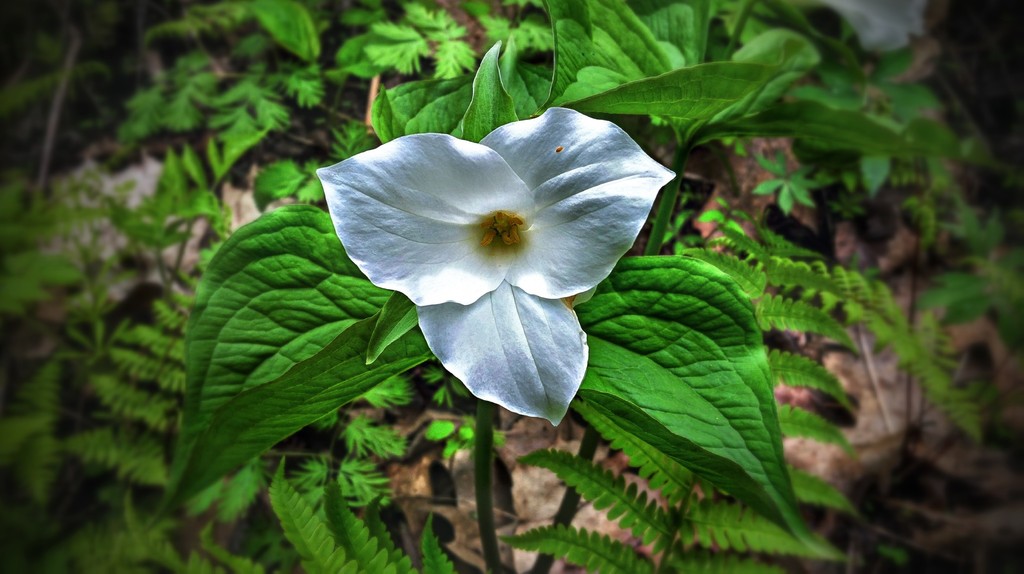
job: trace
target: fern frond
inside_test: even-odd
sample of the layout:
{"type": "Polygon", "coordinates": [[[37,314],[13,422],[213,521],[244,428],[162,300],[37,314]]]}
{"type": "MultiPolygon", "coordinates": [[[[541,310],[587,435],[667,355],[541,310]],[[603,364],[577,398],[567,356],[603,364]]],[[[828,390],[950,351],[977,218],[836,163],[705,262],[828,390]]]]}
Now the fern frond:
{"type": "Polygon", "coordinates": [[[409,556],[395,545],[390,533],[380,516],[380,501],[379,499],[366,506],[363,516],[363,520],[371,534],[388,554],[389,563],[395,565],[397,574],[412,574],[416,572],[409,556]]]}
{"type": "Polygon", "coordinates": [[[847,498],[847,497],[830,484],[821,478],[802,470],[789,466],[789,473],[796,496],[799,502],[834,509],[855,516],[860,515],[847,498]]]}
{"type": "Polygon", "coordinates": [[[846,408],[852,410],[852,406],[838,379],[822,365],[807,357],[773,349],[769,354],[769,363],[776,380],[789,386],[813,388],[821,391],[835,399],[846,408]]]}
{"type": "Polygon", "coordinates": [[[311,574],[326,574],[337,573],[356,574],[359,570],[357,562],[347,559],[344,550],[336,545],[328,528],[315,514],[312,506],[288,482],[284,476],[284,468],[283,463],[279,468],[269,490],[272,506],[282,526],[285,536],[296,550],[306,571],[311,574]]]}
{"type": "Polygon", "coordinates": [[[342,549],[349,558],[357,564],[360,572],[380,572],[384,574],[393,574],[397,569],[395,565],[389,564],[389,552],[381,546],[364,523],[351,512],[345,503],[340,486],[335,482],[330,482],[325,489],[324,507],[328,528],[333,536],[335,544],[342,549]]]}
{"type": "Polygon", "coordinates": [[[136,437],[123,433],[115,434],[113,429],[108,427],[79,433],[70,437],[65,440],[65,449],[81,458],[86,464],[94,464],[102,468],[115,471],[118,477],[137,484],[157,486],[163,486],[167,480],[167,467],[164,459],[165,451],[164,446],[151,436],[147,435],[136,437]]]}
{"type": "Polygon", "coordinates": [[[596,510],[607,510],[607,517],[612,520],[618,520],[621,527],[630,530],[647,544],[657,539],[655,546],[656,552],[672,539],[675,533],[667,514],[654,500],[648,502],[646,493],[639,492],[636,484],[627,485],[622,477],[616,477],[609,471],[602,469],[593,463],[563,451],[548,449],[533,452],[521,458],[520,462],[549,469],[569,486],[576,489],[582,497],[592,502],[596,510]]]}
{"type": "Polygon", "coordinates": [[[813,259],[817,260],[823,257],[821,253],[798,246],[786,239],[763,226],[759,225],[757,231],[762,243],[765,247],[766,253],[771,257],[780,257],[785,258],[800,257],[813,259]]]}
{"type": "Polygon", "coordinates": [[[832,280],[830,272],[822,261],[814,261],[810,263],[774,256],[762,262],[767,276],[767,283],[772,286],[787,287],[798,287],[804,289],[806,293],[835,293],[839,290],[832,280]]]}
{"type": "Polygon", "coordinates": [[[377,424],[374,420],[364,415],[357,415],[348,421],[342,430],[342,434],[347,450],[360,459],[372,454],[385,458],[400,456],[405,450],[406,446],[405,439],[390,427],[377,424]]]}
{"type": "Polygon", "coordinates": [[[769,258],[770,256],[766,248],[740,230],[730,225],[719,225],[718,230],[724,234],[708,241],[708,247],[724,246],[737,253],[745,253],[751,258],[757,261],[762,261],[769,258]]]}
{"type": "Polygon", "coordinates": [[[734,279],[748,296],[752,298],[760,297],[764,292],[767,280],[766,275],[760,263],[752,260],[744,260],[734,255],[728,254],[705,248],[694,248],[685,250],[682,255],[701,260],[714,266],[734,279]]]}
{"type": "Polygon", "coordinates": [[[704,548],[731,549],[741,552],[750,551],[834,560],[842,560],[844,556],[822,539],[816,537],[812,540],[806,542],[795,537],[771,521],[734,503],[712,501],[707,499],[690,505],[687,519],[693,525],[697,543],[704,548]]]}
{"type": "Polygon", "coordinates": [[[176,420],[176,412],[179,406],[177,401],[165,398],[155,393],[140,389],[122,381],[114,376],[101,374],[93,377],[90,382],[102,404],[123,419],[142,422],[147,427],[159,433],[167,431],[176,420]]]}
{"type": "Polygon", "coordinates": [[[454,566],[442,549],[438,540],[433,531],[432,524],[432,515],[427,520],[421,536],[421,550],[423,566],[422,571],[426,574],[455,574],[454,566]]]}
{"type": "Polygon", "coordinates": [[[778,412],[781,429],[785,436],[810,438],[825,443],[838,445],[851,456],[856,456],[854,449],[839,429],[818,415],[791,405],[780,405],[778,412]]]}
{"type": "Polygon", "coordinates": [[[612,448],[620,450],[629,457],[630,465],[636,468],[639,476],[648,480],[650,488],[659,489],[670,505],[675,505],[683,500],[689,493],[694,479],[691,472],[639,437],[624,430],[611,419],[581,401],[573,401],[573,407],[610,443],[612,448]]]}
{"type": "Polygon", "coordinates": [[[780,296],[766,295],[758,301],[755,307],[755,316],[762,329],[767,331],[773,328],[784,330],[792,330],[822,334],[839,342],[851,349],[856,350],[854,343],[840,323],[821,310],[805,302],[791,299],[780,296]]]}
{"type": "Polygon", "coordinates": [[[701,550],[686,552],[683,556],[667,558],[667,566],[673,570],[682,574],[785,574],[785,570],[776,565],[760,563],[744,557],[725,553],[713,553],[701,550]]]}
{"type": "Polygon", "coordinates": [[[516,548],[550,554],[579,565],[590,571],[599,571],[603,574],[653,574],[653,564],[640,558],[629,546],[613,540],[607,535],[603,536],[583,530],[558,525],[533,529],[516,536],[504,537],[503,540],[516,548]]]}

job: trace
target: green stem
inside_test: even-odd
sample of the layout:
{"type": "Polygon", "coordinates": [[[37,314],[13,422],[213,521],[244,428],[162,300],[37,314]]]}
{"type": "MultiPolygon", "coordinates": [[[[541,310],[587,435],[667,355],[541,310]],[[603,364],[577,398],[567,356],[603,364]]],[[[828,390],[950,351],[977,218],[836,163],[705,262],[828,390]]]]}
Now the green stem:
{"type": "Polygon", "coordinates": [[[475,474],[475,483],[478,523],[482,547],[487,570],[495,574],[502,574],[503,570],[500,558],[494,515],[492,489],[492,467],[493,445],[494,404],[480,399],[477,404],[476,425],[474,440],[475,474]]]}
{"type": "MultiPolygon", "coordinates": [[[[580,494],[573,487],[567,487],[560,505],[553,520],[553,524],[565,526],[570,524],[577,511],[580,498],[580,494]]],[[[578,453],[578,458],[590,461],[593,457],[598,443],[599,433],[591,427],[587,427],[582,438],[578,453]]],[[[547,574],[554,561],[554,556],[549,554],[540,554],[529,574],[547,574]]]]}
{"type": "Polygon", "coordinates": [[[731,58],[734,49],[737,44],[749,17],[752,12],[757,0],[745,0],[741,8],[740,14],[726,50],[725,54],[727,58],[731,58]]]}
{"type": "Polygon", "coordinates": [[[657,255],[660,251],[663,244],[664,235],[674,211],[684,179],[684,172],[688,157],[689,145],[677,137],[677,145],[673,161],[673,170],[677,175],[663,191],[658,205],[658,209],[643,255],[657,255]]]}

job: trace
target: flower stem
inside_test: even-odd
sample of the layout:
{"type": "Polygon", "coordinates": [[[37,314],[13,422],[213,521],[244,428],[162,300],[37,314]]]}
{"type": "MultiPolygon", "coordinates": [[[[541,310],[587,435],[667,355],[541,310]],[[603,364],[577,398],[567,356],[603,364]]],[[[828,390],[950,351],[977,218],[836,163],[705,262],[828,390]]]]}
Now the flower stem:
{"type": "MultiPolygon", "coordinates": [[[[561,503],[553,520],[553,524],[565,526],[569,525],[576,514],[580,498],[580,494],[573,487],[567,487],[561,503]]],[[[593,457],[598,443],[599,433],[592,427],[587,427],[582,438],[578,453],[580,459],[590,461],[593,457]]],[[[553,555],[547,554],[539,555],[529,574],[547,574],[554,560],[553,555]]]]}
{"type": "Polygon", "coordinates": [[[684,180],[684,172],[688,157],[689,144],[678,137],[677,145],[673,161],[673,170],[677,175],[663,191],[658,205],[658,209],[643,255],[658,255],[664,242],[664,235],[675,208],[684,180]]]}
{"type": "Polygon", "coordinates": [[[477,404],[476,423],[474,438],[475,484],[478,524],[484,558],[488,571],[497,574],[503,574],[503,569],[500,558],[493,508],[492,475],[494,404],[480,399],[477,404]]]}

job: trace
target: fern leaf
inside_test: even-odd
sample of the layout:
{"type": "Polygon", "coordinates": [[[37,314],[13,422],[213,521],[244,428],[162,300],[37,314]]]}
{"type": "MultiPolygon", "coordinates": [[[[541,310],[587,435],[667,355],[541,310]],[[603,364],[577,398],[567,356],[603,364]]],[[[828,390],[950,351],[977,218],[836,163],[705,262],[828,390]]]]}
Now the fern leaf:
{"type": "Polygon", "coordinates": [[[281,463],[270,488],[271,504],[282,526],[286,538],[295,548],[306,571],[311,574],[329,574],[339,572],[358,572],[358,563],[346,559],[345,551],[336,545],[327,526],[315,516],[313,508],[287,481],[284,476],[284,465],[281,463]]]}
{"type": "Polygon", "coordinates": [[[329,482],[325,489],[324,508],[327,519],[327,524],[335,542],[358,567],[360,572],[370,572],[393,573],[397,568],[389,563],[388,551],[381,546],[364,523],[350,511],[345,503],[340,486],[335,482],[329,482]]]}
{"type": "Polygon", "coordinates": [[[123,433],[116,434],[110,427],[78,433],[65,440],[65,449],[77,455],[86,463],[115,471],[118,477],[137,484],[157,486],[163,486],[167,480],[167,472],[163,445],[151,436],[134,437],[123,433]]]}
{"type": "Polygon", "coordinates": [[[422,571],[426,574],[455,574],[454,566],[442,549],[438,540],[433,531],[432,524],[432,515],[428,518],[421,536],[421,548],[423,567],[422,571]]]}
{"type": "Polygon", "coordinates": [[[733,255],[704,248],[697,248],[684,251],[683,255],[698,259],[713,265],[734,279],[749,297],[756,298],[762,295],[766,286],[767,278],[760,264],[756,262],[752,265],[747,261],[733,255]]]}
{"type": "Polygon", "coordinates": [[[821,310],[805,302],[779,296],[767,295],[757,302],[755,309],[755,315],[759,324],[763,330],[767,331],[773,328],[784,330],[791,330],[818,333],[831,338],[856,351],[856,347],[844,328],[833,318],[821,310]]]}
{"type": "Polygon", "coordinates": [[[637,436],[624,430],[611,419],[605,416],[582,401],[575,401],[572,406],[607,440],[611,443],[611,447],[623,451],[629,458],[630,464],[637,469],[639,476],[647,479],[650,488],[659,489],[670,505],[675,505],[689,495],[693,480],[693,476],[691,472],[637,436]]]}
{"type": "Polygon", "coordinates": [[[503,540],[516,548],[550,554],[577,564],[591,571],[599,571],[603,574],[653,574],[654,569],[652,564],[642,559],[629,547],[609,537],[569,527],[558,525],[533,529],[516,536],[504,537],[503,540]]]}
{"type": "Polygon", "coordinates": [[[785,436],[804,437],[813,439],[825,443],[838,445],[851,456],[856,456],[854,449],[839,429],[818,415],[791,405],[781,405],[778,412],[781,429],[785,436]]]}
{"type": "Polygon", "coordinates": [[[769,354],[769,363],[772,371],[778,381],[790,386],[811,388],[820,390],[836,400],[846,408],[852,410],[852,406],[838,379],[822,365],[806,357],[772,349],[769,354]]]}
{"type": "Polygon", "coordinates": [[[388,426],[379,425],[372,419],[364,415],[358,415],[349,420],[341,432],[347,449],[358,458],[364,458],[372,454],[385,458],[400,456],[406,449],[405,439],[388,426]]]}
{"type": "Polygon", "coordinates": [[[124,420],[139,421],[158,433],[166,432],[176,420],[177,401],[161,397],[155,393],[140,389],[122,381],[118,377],[100,374],[92,377],[91,384],[102,404],[124,420]]]}
{"type": "Polygon", "coordinates": [[[847,497],[830,484],[819,477],[802,470],[789,466],[789,472],[797,500],[803,503],[834,509],[855,516],[859,514],[847,497]]]}
{"type": "Polygon", "coordinates": [[[667,566],[677,572],[688,574],[785,574],[785,570],[776,565],[761,563],[735,554],[717,553],[712,553],[705,551],[689,551],[684,556],[667,558],[667,566]]]}
{"type": "Polygon", "coordinates": [[[825,264],[820,261],[809,263],[776,256],[763,261],[765,271],[769,285],[783,287],[798,287],[812,293],[837,293],[839,290],[832,280],[831,276],[825,264]]]}
{"type": "Polygon", "coordinates": [[[796,245],[786,239],[763,226],[758,226],[758,235],[769,256],[788,258],[797,257],[801,257],[815,259],[821,259],[823,254],[796,245]]]}
{"type": "Polygon", "coordinates": [[[401,550],[395,544],[386,526],[380,517],[379,499],[366,506],[363,516],[363,520],[372,535],[389,555],[389,562],[395,565],[397,574],[411,574],[415,572],[411,559],[401,550]]]}
{"type": "Polygon", "coordinates": [[[549,449],[532,452],[520,459],[522,463],[542,467],[552,471],[569,486],[576,489],[582,497],[592,502],[596,510],[607,509],[608,518],[619,522],[620,526],[630,530],[647,544],[656,539],[655,548],[659,549],[673,538],[675,530],[670,524],[667,515],[655,500],[648,502],[646,493],[639,493],[636,484],[627,485],[624,479],[602,469],[593,463],[562,451],[549,449]]]}
{"type": "Polygon", "coordinates": [[[834,560],[843,560],[843,555],[822,539],[816,536],[810,540],[804,541],[795,537],[764,517],[732,503],[711,501],[706,499],[690,506],[687,518],[693,526],[697,543],[704,548],[731,549],[741,552],[750,551],[834,560]]]}

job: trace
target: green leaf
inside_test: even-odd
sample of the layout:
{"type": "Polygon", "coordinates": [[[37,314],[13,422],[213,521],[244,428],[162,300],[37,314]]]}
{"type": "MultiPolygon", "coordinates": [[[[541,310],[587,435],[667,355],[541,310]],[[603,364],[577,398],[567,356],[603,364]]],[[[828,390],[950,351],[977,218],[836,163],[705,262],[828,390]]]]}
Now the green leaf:
{"type": "Polygon", "coordinates": [[[435,420],[430,423],[425,431],[424,436],[426,439],[434,441],[441,441],[451,436],[456,431],[456,426],[454,422],[446,420],[435,420]]]}
{"type": "Polygon", "coordinates": [[[375,131],[383,143],[401,136],[417,133],[451,133],[455,132],[472,98],[472,82],[468,75],[450,80],[425,80],[405,83],[389,90],[382,90],[375,101],[372,110],[372,120],[375,131]]]}
{"type": "Polygon", "coordinates": [[[706,125],[694,138],[697,144],[727,137],[782,137],[807,138],[834,150],[852,150],[863,154],[908,157],[921,155],[958,157],[962,155],[955,141],[950,141],[946,134],[941,137],[929,138],[928,133],[937,129],[920,122],[913,122],[904,133],[898,133],[872,116],[861,112],[834,109],[809,100],[791,103],[782,103],[754,115],[706,125]]]}
{"type": "Polygon", "coordinates": [[[242,156],[250,149],[261,141],[267,134],[269,130],[263,130],[239,133],[222,134],[223,147],[218,147],[216,139],[212,138],[208,141],[207,150],[207,158],[214,176],[214,183],[219,182],[242,156]]]}
{"type": "Polygon", "coordinates": [[[853,516],[859,516],[858,512],[847,498],[837,489],[821,478],[802,470],[791,467],[789,469],[795,492],[799,502],[834,509],[853,516]]]}
{"type": "Polygon", "coordinates": [[[740,101],[757,90],[775,74],[775,68],[767,65],[730,62],[717,62],[677,70],[627,83],[582,99],[569,102],[564,105],[582,112],[595,112],[616,114],[661,115],[688,121],[687,133],[691,133],[724,110],[740,101]]]}
{"type": "Polygon", "coordinates": [[[722,550],[734,549],[739,552],[751,551],[778,554],[788,554],[811,558],[841,561],[845,556],[817,534],[810,535],[802,539],[795,537],[758,514],[733,503],[706,499],[691,505],[687,517],[694,527],[696,541],[701,547],[722,550]]]}
{"type": "Polygon", "coordinates": [[[781,439],[767,358],[750,302],[740,287],[714,266],[689,258],[624,258],[590,301],[577,309],[590,346],[590,363],[579,396],[601,414],[613,420],[621,428],[640,437],[671,458],[793,532],[806,533],[784,466],[781,439]]]}
{"type": "Polygon", "coordinates": [[[495,128],[518,119],[513,101],[504,86],[498,64],[501,43],[497,42],[484,56],[472,84],[472,99],[461,122],[462,130],[462,138],[469,141],[478,142],[495,128]]]}
{"type": "Polygon", "coordinates": [[[860,169],[862,178],[869,197],[874,197],[888,178],[891,167],[891,158],[886,156],[866,156],[861,158],[860,163],[860,169]]]}
{"type": "Polygon", "coordinates": [[[654,564],[641,558],[632,548],[616,540],[612,540],[609,536],[560,525],[532,529],[516,536],[506,537],[503,540],[516,548],[550,554],[563,558],[570,562],[581,565],[589,571],[599,571],[606,574],[650,574],[654,572],[654,564]]]}
{"type": "Polygon", "coordinates": [[[776,103],[792,84],[820,62],[820,56],[812,44],[803,36],[790,30],[773,28],[752,39],[733,55],[733,61],[768,65],[773,68],[773,76],[755,91],[717,116],[714,121],[718,122],[759,112],[776,103]]]}
{"type": "Polygon", "coordinates": [[[428,518],[421,536],[421,551],[423,563],[423,572],[434,574],[455,574],[454,566],[442,549],[438,540],[433,531],[432,524],[432,516],[428,516],[428,518]]]}
{"type": "MultiPolygon", "coordinates": [[[[270,499],[275,513],[279,520],[287,540],[292,544],[300,558],[304,570],[311,574],[326,574],[342,572],[341,568],[347,566],[345,551],[334,544],[327,526],[316,515],[313,508],[292,485],[287,482],[284,475],[284,465],[282,460],[270,488],[270,499]]],[[[349,567],[345,572],[353,571],[349,567]]]]}
{"type": "Polygon", "coordinates": [[[241,392],[276,379],[294,365],[314,355],[351,324],[374,314],[387,299],[388,293],[371,285],[345,256],[329,216],[319,209],[307,206],[285,206],[238,230],[218,251],[201,280],[186,335],[187,359],[187,387],[182,428],[173,471],[178,479],[200,434],[207,431],[215,411],[241,392]]]}
{"type": "Polygon", "coordinates": [[[843,326],[835,319],[824,311],[804,301],[790,299],[784,296],[765,295],[758,303],[756,310],[757,321],[763,330],[767,331],[773,328],[784,330],[794,330],[821,334],[833,339],[856,352],[857,348],[843,326]]]}
{"type": "Polygon", "coordinates": [[[376,324],[371,336],[366,355],[366,365],[372,364],[387,347],[399,339],[418,324],[418,318],[415,305],[407,297],[400,293],[394,291],[382,307],[376,324]]]}
{"type": "Polygon", "coordinates": [[[832,397],[845,407],[852,410],[852,406],[838,379],[822,365],[809,358],[773,349],[769,355],[769,361],[773,374],[779,382],[792,386],[818,389],[832,397]]]}
{"type": "Polygon", "coordinates": [[[307,8],[301,3],[291,0],[254,0],[250,5],[261,25],[279,45],[309,63],[315,63],[320,53],[320,41],[316,26],[307,8]]]}
{"type": "Polygon", "coordinates": [[[779,418],[783,433],[787,436],[810,438],[824,443],[838,445],[851,456],[856,456],[856,452],[839,429],[820,416],[803,409],[788,405],[782,405],[779,410],[779,418]]]}
{"type": "Polygon", "coordinates": [[[632,0],[629,4],[643,23],[648,27],[669,59],[673,68],[688,67],[703,63],[711,14],[711,2],[707,0],[691,0],[685,3],[674,0],[632,0]]]}
{"type": "Polygon", "coordinates": [[[328,527],[336,544],[348,556],[349,560],[357,563],[359,572],[383,572],[388,560],[388,550],[379,544],[366,525],[348,507],[344,500],[341,489],[337,482],[332,481],[325,486],[324,507],[328,527]]]}
{"type": "Polygon", "coordinates": [[[548,7],[555,43],[555,57],[553,81],[547,104],[554,105],[590,96],[622,83],[660,74],[671,69],[669,60],[652,34],[625,2],[614,0],[549,0],[548,7]],[[598,78],[610,81],[610,85],[594,81],[598,78]]]}
{"type": "Polygon", "coordinates": [[[382,354],[373,366],[365,365],[365,350],[376,321],[376,316],[353,324],[314,356],[297,364],[274,381],[247,389],[223,404],[208,417],[208,422],[194,432],[198,435],[190,452],[180,446],[174,461],[180,471],[174,486],[168,490],[167,500],[170,505],[199,491],[235,467],[264,452],[278,442],[360,396],[385,380],[407,370],[428,359],[431,355],[422,337],[415,333],[410,333],[382,354]]]}

